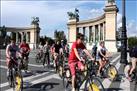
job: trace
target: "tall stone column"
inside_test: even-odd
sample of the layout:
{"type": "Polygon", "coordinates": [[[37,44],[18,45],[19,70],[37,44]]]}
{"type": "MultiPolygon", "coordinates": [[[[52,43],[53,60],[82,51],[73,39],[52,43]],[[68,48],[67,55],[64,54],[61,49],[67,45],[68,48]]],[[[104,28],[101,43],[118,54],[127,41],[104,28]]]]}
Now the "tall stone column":
{"type": "Polygon", "coordinates": [[[102,25],[98,24],[98,41],[102,40],[101,39],[101,33],[100,35],[101,31],[101,26],[102,25]]]}
{"type": "Polygon", "coordinates": [[[105,41],[105,23],[103,23],[103,41],[105,41]]]}
{"type": "Polygon", "coordinates": [[[104,10],[105,12],[105,16],[106,20],[105,24],[106,22],[105,29],[105,44],[108,49],[109,50],[113,52],[116,52],[117,51],[116,46],[116,37],[117,23],[117,15],[118,9],[116,5],[114,4],[109,3],[109,4],[106,5],[104,10]]]}
{"type": "Polygon", "coordinates": [[[95,36],[96,38],[95,33],[95,24],[93,27],[93,42],[95,42],[95,36]]]}
{"type": "Polygon", "coordinates": [[[77,34],[76,36],[77,28],[77,23],[76,25],[77,21],[76,19],[71,19],[70,21],[69,19],[67,26],[68,24],[68,33],[69,37],[68,35],[68,40],[70,47],[72,44],[72,43],[76,41],[76,38],[77,34]]]}

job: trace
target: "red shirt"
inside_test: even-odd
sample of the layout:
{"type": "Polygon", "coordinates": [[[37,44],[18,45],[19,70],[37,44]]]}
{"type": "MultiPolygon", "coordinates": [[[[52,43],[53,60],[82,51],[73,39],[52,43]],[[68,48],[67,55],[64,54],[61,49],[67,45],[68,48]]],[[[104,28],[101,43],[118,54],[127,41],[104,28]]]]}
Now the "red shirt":
{"type": "Polygon", "coordinates": [[[76,48],[78,52],[79,49],[83,49],[81,50],[86,49],[85,45],[83,43],[77,44],[77,42],[74,42],[72,45],[71,51],[69,57],[69,63],[72,62],[78,61],[78,59],[75,54],[74,49],[75,48],[76,48]]]}
{"type": "Polygon", "coordinates": [[[21,42],[20,47],[23,51],[24,52],[26,52],[30,50],[30,48],[28,44],[26,43],[27,44],[22,43],[21,42]]]}

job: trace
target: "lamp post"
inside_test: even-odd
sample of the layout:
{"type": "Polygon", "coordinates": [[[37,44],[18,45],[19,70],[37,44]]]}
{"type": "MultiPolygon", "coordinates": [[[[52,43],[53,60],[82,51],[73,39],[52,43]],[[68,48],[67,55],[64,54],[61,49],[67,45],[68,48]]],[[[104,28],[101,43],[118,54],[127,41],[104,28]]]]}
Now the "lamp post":
{"type": "Polygon", "coordinates": [[[120,63],[127,64],[127,35],[126,32],[127,34],[126,27],[126,22],[125,9],[125,0],[122,0],[122,27],[121,40],[121,58],[120,63]]]}

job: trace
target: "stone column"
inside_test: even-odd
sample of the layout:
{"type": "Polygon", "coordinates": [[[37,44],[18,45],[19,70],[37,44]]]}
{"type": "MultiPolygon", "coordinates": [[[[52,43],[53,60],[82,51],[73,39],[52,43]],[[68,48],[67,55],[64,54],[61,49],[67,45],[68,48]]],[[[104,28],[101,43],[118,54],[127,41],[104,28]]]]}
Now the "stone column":
{"type": "Polygon", "coordinates": [[[105,24],[106,24],[105,27],[106,31],[105,29],[105,41],[106,49],[107,47],[109,51],[110,50],[112,52],[116,52],[117,51],[116,46],[116,37],[117,23],[117,15],[118,9],[116,5],[109,5],[105,6],[105,10],[104,8],[105,14],[105,19],[106,17],[105,21],[106,19],[105,24]]]}
{"type": "Polygon", "coordinates": [[[69,19],[67,26],[68,24],[68,30],[69,28],[68,32],[69,36],[68,41],[70,43],[70,47],[72,43],[73,42],[76,40],[76,36],[77,26],[76,24],[77,20],[75,19],[71,19],[70,21],[69,19]]]}
{"type": "Polygon", "coordinates": [[[84,31],[85,34],[86,42],[89,42],[89,28],[87,27],[84,28],[85,32],[84,31]]]}
{"type": "Polygon", "coordinates": [[[95,24],[92,28],[94,29],[92,29],[93,31],[93,42],[95,42],[95,24]]]}
{"type": "Polygon", "coordinates": [[[105,41],[105,23],[103,23],[102,31],[103,33],[103,41],[105,41]]]}
{"type": "Polygon", "coordinates": [[[17,39],[19,39],[18,36],[18,32],[16,32],[16,42],[17,44],[19,40],[17,39]]]}
{"type": "Polygon", "coordinates": [[[83,34],[85,37],[85,27],[83,27],[83,34]]]}
{"type": "Polygon", "coordinates": [[[102,40],[101,39],[101,34],[100,36],[101,30],[101,26],[102,25],[98,24],[98,41],[102,40]]]}

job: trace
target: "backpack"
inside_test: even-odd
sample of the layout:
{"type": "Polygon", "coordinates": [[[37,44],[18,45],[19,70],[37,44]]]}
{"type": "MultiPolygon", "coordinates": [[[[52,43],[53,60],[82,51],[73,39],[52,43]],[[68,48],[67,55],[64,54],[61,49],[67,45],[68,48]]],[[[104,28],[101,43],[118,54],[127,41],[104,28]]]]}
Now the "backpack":
{"type": "Polygon", "coordinates": [[[137,46],[135,47],[130,48],[129,53],[130,57],[134,57],[137,58],[137,46]]]}

